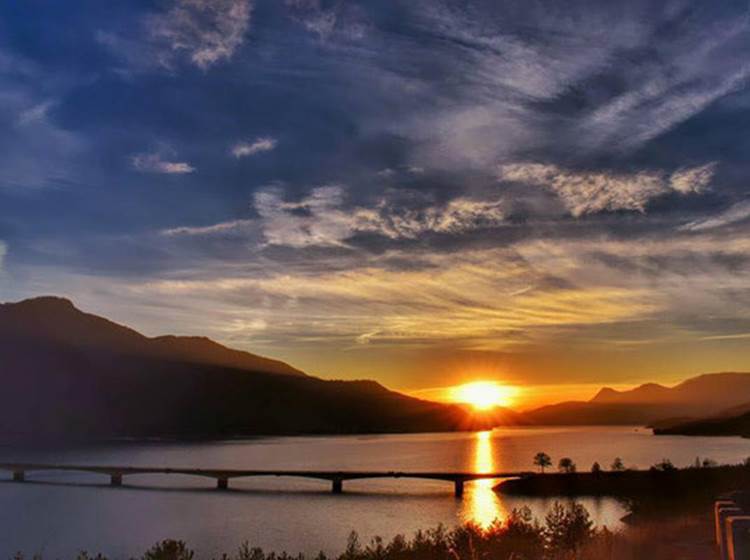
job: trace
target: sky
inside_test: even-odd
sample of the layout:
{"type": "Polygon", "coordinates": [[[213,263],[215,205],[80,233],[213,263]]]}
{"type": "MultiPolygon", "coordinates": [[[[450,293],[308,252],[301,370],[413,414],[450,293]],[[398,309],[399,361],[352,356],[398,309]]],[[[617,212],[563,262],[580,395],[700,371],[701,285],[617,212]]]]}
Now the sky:
{"type": "Polygon", "coordinates": [[[623,386],[644,381],[672,382],[704,371],[750,370],[750,194],[747,181],[750,150],[750,23],[747,2],[631,2],[248,0],[83,1],[63,2],[25,0],[0,4],[0,301],[49,294],[71,297],[79,307],[152,334],[203,334],[234,347],[276,357],[325,378],[373,378],[393,388],[427,396],[456,383],[483,378],[523,386],[528,403],[587,395],[600,385],[623,386]]]}

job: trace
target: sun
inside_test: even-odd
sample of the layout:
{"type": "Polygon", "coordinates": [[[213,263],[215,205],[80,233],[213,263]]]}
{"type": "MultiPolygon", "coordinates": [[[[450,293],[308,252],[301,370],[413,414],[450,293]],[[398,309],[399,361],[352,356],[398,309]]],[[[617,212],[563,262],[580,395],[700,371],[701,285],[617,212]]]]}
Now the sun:
{"type": "Polygon", "coordinates": [[[478,410],[487,410],[499,406],[507,407],[511,405],[518,393],[518,388],[511,386],[489,381],[476,381],[451,388],[450,399],[455,402],[467,404],[478,410]]]}

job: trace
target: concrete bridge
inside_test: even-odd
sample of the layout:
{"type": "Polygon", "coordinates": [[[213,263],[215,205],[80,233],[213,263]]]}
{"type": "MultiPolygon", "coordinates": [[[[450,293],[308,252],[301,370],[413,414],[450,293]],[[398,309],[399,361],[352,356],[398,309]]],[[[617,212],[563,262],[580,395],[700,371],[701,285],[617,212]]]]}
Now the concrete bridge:
{"type": "Polygon", "coordinates": [[[403,478],[447,481],[454,483],[454,495],[459,498],[463,495],[465,482],[483,479],[502,479],[535,476],[533,472],[495,472],[491,473],[418,471],[329,471],[307,470],[259,470],[225,469],[175,468],[152,467],[72,465],[23,463],[0,463],[0,470],[10,473],[15,482],[25,482],[27,473],[47,471],[69,471],[95,473],[109,476],[111,486],[121,486],[124,477],[145,474],[173,474],[198,476],[216,480],[217,489],[228,489],[230,479],[250,477],[298,477],[322,480],[331,482],[332,493],[342,494],[344,481],[383,478],[403,478]]]}

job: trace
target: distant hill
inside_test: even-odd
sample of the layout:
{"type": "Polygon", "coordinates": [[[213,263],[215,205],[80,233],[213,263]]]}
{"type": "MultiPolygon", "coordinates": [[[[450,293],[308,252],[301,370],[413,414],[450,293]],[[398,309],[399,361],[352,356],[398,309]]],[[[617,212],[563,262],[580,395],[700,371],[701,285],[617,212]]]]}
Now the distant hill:
{"type": "Polygon", "coordinates": [[[683,435],[736,436],[750,437],[750,402],[736,406],[724,410],[715,415],[700,419],[693,419],[682,421],[675,421],[654,426],[654,433],[658,435],[683,435]]]}
{"type": "Polygon", "coordinates": [[[391,391],[372,381],[327,381],[312,377],[282,362],[231,349],[204,338],[170,336],[151,338],[101,317],[81,312],[67,299],[44,297],[0,306],[0,437],[7,439],[142,437],[221,437],[264,434],[293,434],[443,431],[484,428],[493,423],[517,422],[518,417],[509,411],[498,410],[495,418],[476,417],[463,407],[420,400],[391,391]]]}
{"type": "Polygon", "coordinates": [[[728,408],[744,405],[750,401],[750,373],[729,372],[706,374],[691,378],[671,388],[653,383],[648,383],[627,391],[619,391],[604,387],[591,401],[572,401],[546,406],[527,412],[525,418],[536,424],[558,425],[629,424],[664,424],[664,419],[671,419],[675,422],[683,422],[691,419],[714,415],[728,408]]]}
{"type": "Polygon", "coordinates": [[[654,404],[664,403],[670,400],[673,390],[667,387],[654,383],[647,383],[627,391],[619,391],[606,387],[600,390],[598,394],[590,401],[594,403],[643,404],[647,403],[654,404]]]}
{"type": "Polygon", "coordinates": [[[734,372],[705,374],[690,378],[671,388],[653,383],[645,384],[628,391],[617,391],[606,388],[599,392],[591,402],[604,403],[671,405],[682,406],[686,405],[693,407],[697,410],[718,410],[743,404],[750,401],[750,374],[734,372]]]}

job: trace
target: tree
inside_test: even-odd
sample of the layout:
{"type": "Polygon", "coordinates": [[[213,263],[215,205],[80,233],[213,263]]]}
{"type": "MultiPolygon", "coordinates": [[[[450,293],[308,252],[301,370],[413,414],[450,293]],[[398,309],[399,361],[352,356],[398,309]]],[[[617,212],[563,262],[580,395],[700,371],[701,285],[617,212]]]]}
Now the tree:
{"type": "Polygon", "coordinates": [[[665,472],[670,472],[676,470],[676,469],[671,460],[665,458],[661,461],[653,465],[650,470],[654,471],[665,472]]]}
{"type": "Polygon", "coordinates": [[[602,470],[600,465],[598,462],[594,462],[592,465],[591,470],[592,473],[597,475],[601,473],[602,470]]]}
{"type": "Polygon", "coordinates": [[[613,462],[610,468],[612,470],[610,471],[620,472],[625,470],[625,467],[623,462],[621,458],[620,457],[616,457],[613,462]]]}
{"type": "Polygon", "coordinates": [[[534,457],[533,464],[539,467],[542,473],[544,473],[545,468],[552,465],[552,461],[549,455],[543,452],[538,452],[534,457]]]}
{"type": "Polygon", "coordinates": [[[594,534],[593,524],[588,512],[581,504],[573,503],[567,508],[556,501],[545,518],[544,532],[549,551],[556,557],[576,557],[569,554],[581,548],[594,534]]]}
{"type": "Polygon", "coordinates": [[[565,458],[561,458],[558,464],[558,468],[560,472],[568,473],[572,473],[576,472],[576,466],[572,459],[567,457],[563,457],[565,458]]]}
{"type": "Polygon", "coordinates": [[[194,555],[194,551],[188,548],[183,541],[169,540],[165,540],[156,544],[143,555],[143,560],[193,560],[194,555]]]}

